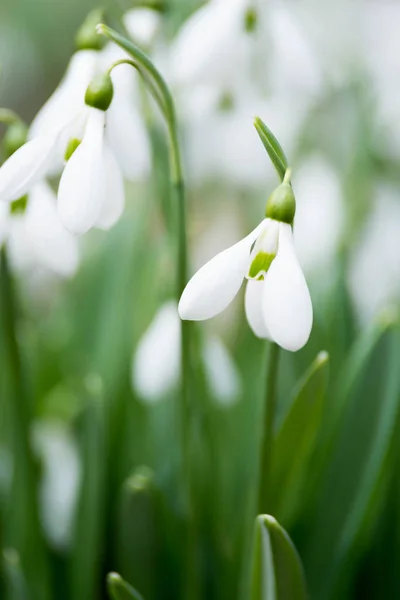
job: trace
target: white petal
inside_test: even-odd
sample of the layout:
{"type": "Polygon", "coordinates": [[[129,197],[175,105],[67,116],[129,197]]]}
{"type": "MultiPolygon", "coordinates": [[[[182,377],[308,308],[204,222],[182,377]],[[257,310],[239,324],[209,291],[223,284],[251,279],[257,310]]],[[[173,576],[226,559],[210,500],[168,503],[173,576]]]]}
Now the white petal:
{"type": "Polygon", "coordinates": [[[84,97],[86,89],[96,71],[96,67],[98,60],[98,52],[90,50],[82,50],[74,54],[71,59],[64,77],[59,85],[35,117],[30,128],[30,139],[59,130],[74,118],[75,114],[81,110],[84,106],[84,97]]]}
{"type": "Polygon", "coordinates": [[[151,152],[148,134],[143,120],[135,105],[135,90],[129,78],[133,75],[127,72],[125,67],[121,66],[112,73],[114,88],[114,97],[107,114],[107,140],[126,178],[131,181],[135,181],[143,179],[149,175],[151,168],[151,152]]]}
{"type": "Polygon", "coordinates": [[[147,8],[134,8],[124,14],[123,19],[124,24],[129,34],[137,44],[144,46],[148,46],[152,43],[161,23],[160,14],[155,10],[147,8]]]}
{"type": "Polygon", "coordinates": [[[264,220],[255,230],[238,243],[217,255],[207,263],[191,278],[182,295],[179,304],[179,314],[182,319],[189,320],[204,320],[215,316],[224,310],[232,301],[238,292],[248,269],[251,245],[265,226],[264,220]]]}
{"type": "Polygon", "coordinates": [[[264,281],[250,280],[246,284],[245,301],[245,310],[248,323],[254,334],[258,337],[264,339],[271,339],[264,317],[263,311],[262,309],[263,301],[264,281]]]}
{"type": "Polygon", "coordinates": [[[104,145],[104,196],[104,201],[99,215],[95,224],[98,228],[107,230],[113,226],[119,219],[123,212],[125,201],[125,196],[124,183],[121,171],[111,151],[104,145]]]}
{"type": "Polygon", "coordinates": [[[203,351],[203,358],[205,366],[205,373],[210,389],[214,398],[222,405],[228,406],[235,402],[240,394],[241,390],[241,383],[239,374],[233,361],[222,341],[216,335],[206,339],[203,351]]]}
{"type": "Polygon", "coordinates": [[[164,304],[155,317],[139,343],[133,362],[132,380],[134,388],[143,400],[150,402],[155,402],[174,388],[178,384],[180,369],[180,356],[181,348],[180,324],[175,301],[164,304]]]}
{"type": "Polygon", "coordinates": [[[39,137],[25,144],[20,148],[4,163],[0,169],[0,201],[10,202],[18,199],[26,194],[34,183],[35,183],[45,175],[51,167],[53,162],[53,155],[56,150],[58,137],[54,135],[39,137]]]}
{"type": "Polygon", "coordinates": [[[313,316],[312,305],[308,288],[301,268],[294,251],[292,232],[290,225],[281,223],[280,229],[278,255],[273,261],[264,281],[263,306],[263,312],[267,327],[273,340],[283,348],[290,351],[296,351],[302,348],[307,342],[311,332],[313,316]]]}
{"type": "Polygon", "coordinates": [[[63,227],[57,210],[55,193],[46,182],[40,182],[34,186],[30,194],[27,209],[24,216],[26,229],[29,234],[31,246],[31,252],[37,263],[62,276],[68,277],[74,274],[78,266],[78,240],[63,227]]]}
{"type": "Polygon", "coordinates": [[[181,29],[172,49],[172,71],[174,79],[178,82],[186,84],[210,82],[214,83],[229,82],[241,70],[243,58],[246,57],[249,45],[244,22],[247,0],[220,0],[208,3],[193,14],[181,29]]]}
{"type": "Polygon", "coordinates": [[[104,173],[105,169],[104,158],[104,135],[105,113],[96,109],[90,109],[89,115],[83,140],[67,163],[61,178],[58,193],[58,206],[62,222],[67,229],[73,233],[82,234],[88,231],[96,222],[101,211],[104,199],[104,173]]]}

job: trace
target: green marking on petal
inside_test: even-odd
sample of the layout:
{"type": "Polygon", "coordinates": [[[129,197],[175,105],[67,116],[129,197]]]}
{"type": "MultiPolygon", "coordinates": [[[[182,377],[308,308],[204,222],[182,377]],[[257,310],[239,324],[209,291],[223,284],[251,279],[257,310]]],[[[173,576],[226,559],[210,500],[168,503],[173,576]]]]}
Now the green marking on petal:
{"type": "Polygon", "coordinates": [[[65,153],[64,157],[67,162],[71,157],[80,144],[81,140],[77,138],[71,138],[68,143],[65,153]]]}
{"type": "Polygon", "coordinates": [[[14,201],[10,204],[10,213],[15,215],[18,214],[24,214],[27,206],[28,200],[28,195],[26,195],[14,201]]]}
{"type": "Polygon", "coordinates": [[[255,31],[257,27],[257,22],[258,18],[256,9],[253,7],[249,7],[246,12],[244,20],[245,30],[247,33],[251,33],[255,31]]]}
{"type": "Polygon", "coordinates": [[[277,254],[271,253],[267,253],[260,250],[255,256],[250,266],[249,270],[248,277],[252,279],[263,280],[265,275],[268,271],[273,261],[277,254]]]}

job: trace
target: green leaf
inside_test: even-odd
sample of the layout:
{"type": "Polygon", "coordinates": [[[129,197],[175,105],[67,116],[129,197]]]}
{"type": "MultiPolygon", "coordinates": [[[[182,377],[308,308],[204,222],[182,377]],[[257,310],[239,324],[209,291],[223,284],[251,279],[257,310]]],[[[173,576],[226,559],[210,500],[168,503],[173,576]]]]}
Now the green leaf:
{"type": "Polygon", "coordinates": [[[2,572],[3,570],[7,592],[7,598],[10,600],[28,600],[30,596],[29,594],[24,576],[22,572],[19,555],[14,549],[9,548],[3,551],[2,572]]]}
{"type": "Polygon", "coordinates": [[[262,120],[260,117],[256,117],[254,121],[254,125],[264,146],[268,153],[271,160],[277,171],[279,177],[283,181],[286,171],[288,168],[288,160],[280,144],[274,135],[262,120]]]}
{"type": "Polygon", "coordinates": [[[320,352],[299,383],[294,394],[294,399],[278,430],[274,444],[273,477],[273,501],[274,513],[287,523],[301,510],[302,491],[306,482],[310,457],[315,446],[321,421],[328,383],[329,357],[326,352],[320,352]]]}
{"type": "MultiPolygon", "coordinates": [[[[384,485],[390,464],[391,449],[395,436],[395,425],[399,412],[400,390],[400,372],[399,368],[400,348],[398,327],[392,324],[367,354],[368,361],[361,352],[349,373],[357,373],[357,377],[350,377],[338,388],[349,392],[324,472],[317,500],[310,508],[311,523],[307,529],[307,543],[304,556],[308,570],[312,592],[321,600],[338,598],[338,586],[344,585],[349,576],[349,564],[354,568],[379,514],[378,509],[383,499],[384,485]]],[[[333,402],[343,400],[334,397],[333,402]]]]}
{"type": "Polygon", "coordinates": [[[143,598],[135,589],[122,579],[120,575],[116,573],[109,573],[107,577],[107,587],[111,600],[143,600],[143,598]]]}
{"type": "Polygon", "coordinates": [[[294,546],[288,535],[272,516],[262,515],[256,518],[255,540],[253,554],[253,561],[250,600],[306,600],[307,595],[303,571],[300,559],[294,546]]]}

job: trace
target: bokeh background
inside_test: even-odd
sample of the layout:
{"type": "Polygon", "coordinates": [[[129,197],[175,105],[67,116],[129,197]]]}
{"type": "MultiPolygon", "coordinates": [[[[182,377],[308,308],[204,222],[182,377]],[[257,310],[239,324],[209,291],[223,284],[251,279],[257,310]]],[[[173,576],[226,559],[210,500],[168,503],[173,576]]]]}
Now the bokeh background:
{"type": "MultiPolygon", "coordinates": [[[[202,3],[192,0],[168,1],[149,50],[176,95],[187,178],[190,274],[216,253],[240,239],[262,219],[266,199],[279,181],[251,123],[258,114],[281,141],[291,164],[297,204],[294,241],[314,299],[315,324],[309,344],[297,354],[284,353],[280,365],[272,513],[289,532],[302,559],[312,600],[400,598],[400,450],[399,446],[400,346],[397,318],[400,295],[400,44],[398,34],[400,8],[394,0],[340,0],[335,3],[297,0],[252,3],[258,23],[247,33],[228,17],[199,37],[182,29],[202,3]]],[[[109,232],[92,232],[79,241],[79,266],[67,277],[19,259],[16,250],[11,265],[17,300],[14,307],[22,371],[14,374],[8,354],[7,325],[3,317],[1,337],[0,464],[0,545],[2,549],[0,597],[9,600],[90,600],[105,597],[105,574],[115,569],[148,599],[188,598],[183,586],[182,511],[180,500],[177,392],[179,349],[174,299],[176,273],[175,208],[168,192],[168,161],[163,127],[151,102],[139,105],[149,133],[152,171],[127,184],[127,208],[121,221],[109,232]]],[[[191,448],[198,544],[195,561],[200,583],[194,598],[246,598],[256,486],[260,420],[268,346],[254,337],[245,321],[242,292],[225,313],[196,328],[196,373],[192,390],[191,448]]],[[[60,81],[73,51],[75,33],[95,2],[2,0],[0,7],[0,106],[14,109],[29,123],[60,81]]],[[[128,0],[104,3],[107,22],[118,28],[122,14],[134,7],[128,0]]],[[[143,148],[132,148],[132,161],[143,148]]]]}

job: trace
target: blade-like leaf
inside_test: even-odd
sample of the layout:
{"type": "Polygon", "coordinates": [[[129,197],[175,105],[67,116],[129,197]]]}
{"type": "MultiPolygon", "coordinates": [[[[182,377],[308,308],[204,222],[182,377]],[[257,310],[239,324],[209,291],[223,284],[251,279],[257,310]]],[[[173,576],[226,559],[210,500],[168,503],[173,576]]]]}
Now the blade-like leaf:
{"type": "Polygon", "coordinates": [[[321,421],[327,388],[329,360],[327,352],[321,352],[316,358],[299,383],[295,392],[293,401],[277,432],[274,445],[273,476],[273,501],[274,513],[287,524],[301,508],[302,489],[306,482],[309,460],[315,445],[321,421]]]}
{"type": "Polygon", "coordinates": [[[107,577],[107,587],[111,600],[143,600],[143,597],[131,586],[123,580],[119,574],[115,573],[109,573],[107,577]]]}
{"type": "Polygon", "coordinates": [[[267,151],[272,162],[275,167],[280,178],[283,181],[286,171],[288,168],[288,160],[280,144],[274,135],[262,120],[257,116],[254,121],[254,125],[264,146],[267,151]]]}
{"type": "Polygon", "coordinates": [[[400,371],[398,367],[400,351],[398,326],[391,325],[380,339],[358,373],[357,380],[352,382],[350,394],[339,423],[339,429],[329,456],[317,501],[310,509],[311,524],[307,530],[307,541],[305,554],[311,586],[315,596],[323,600],[337,598],[337,588],[348,575],[347,568],[350,563],[354,565],[375,521],[379,514],[378,510],[385,487],[381,485],[385,478],[394,436],[395,425],[399,412],[400,390],[400,371]]]}
{"type": "Polygon", "coordinates": [[[306,600],[307,595],[303,571],[300,559],[294,546],[288,535],[272,516],[262,515],[256,518],[255,540],[253,554],[253,561],[250,600],[306,600]]]}

